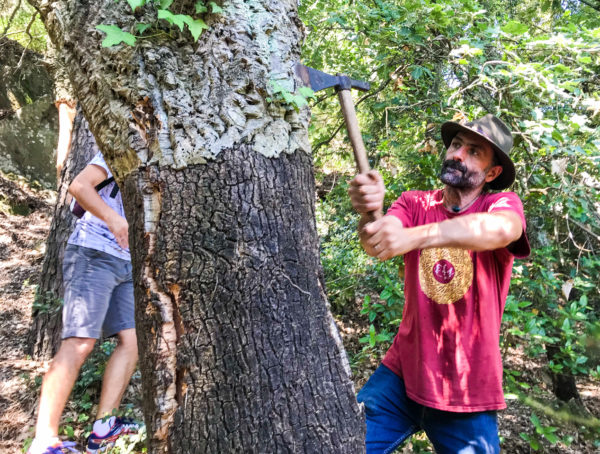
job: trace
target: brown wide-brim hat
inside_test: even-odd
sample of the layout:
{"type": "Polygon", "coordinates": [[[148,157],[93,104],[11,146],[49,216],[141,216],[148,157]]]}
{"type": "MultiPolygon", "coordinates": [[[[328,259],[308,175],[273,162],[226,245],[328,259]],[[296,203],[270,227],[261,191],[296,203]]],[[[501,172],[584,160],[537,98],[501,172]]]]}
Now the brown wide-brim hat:
{"type": "Polygon", "coordinates": [[[498,163],[502,166],[503,170],[500,175],[488,184],[491,189],[501,190],[509,187],[515,181],[515,168],[513,163],[509,156],[513,143],[512,135],[506,124],[492,114],[488,114],[481,118],[464,124],[453,122],[445,122],[441,127],[441,133],[444,144],[448,148],[454,137],[460,132],[470,132],[480,137],[490,144],[495,153],[498,163]]]}

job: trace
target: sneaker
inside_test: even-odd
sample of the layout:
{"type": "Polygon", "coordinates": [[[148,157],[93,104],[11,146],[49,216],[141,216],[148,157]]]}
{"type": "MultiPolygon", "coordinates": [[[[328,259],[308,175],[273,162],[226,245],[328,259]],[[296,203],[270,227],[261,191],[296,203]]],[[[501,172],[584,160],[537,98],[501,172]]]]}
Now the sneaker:
{"type": "Polygon", "coordinates": [[[86,447],[86,454],[95,454],[100,453],[113,446],[118,438],[123,435],[136,434],[142,426],[142,424],[132,419],[120,417],[115,417],[114,421],[108,433],[103,436],[99,436],[94,432],[91,433],[87,440],[86,447]]]}
{"type": "MultiPolygon", "coordinates": [[[[54,454],[75,453],[80,454],[80,451],[74,448],[77,444],[74,442],[58,442],[51,446],[48,446],[44,452],[43,450],[43,454],[54,454]]],[[[28,450],[28,454],[30,454],[31,450],[28,450]]]]}

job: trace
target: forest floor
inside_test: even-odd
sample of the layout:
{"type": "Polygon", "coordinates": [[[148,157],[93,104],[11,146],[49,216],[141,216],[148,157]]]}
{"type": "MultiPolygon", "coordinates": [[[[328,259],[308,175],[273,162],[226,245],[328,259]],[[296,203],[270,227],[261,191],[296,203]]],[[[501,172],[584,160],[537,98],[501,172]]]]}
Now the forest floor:
{"type": "MultiPolygon", "coordinates": [[[[44,254],[45,242],[50,227],[52,208],[52,193],[32,190],[23,184],[10,184],[0,176],[0,453],[20,453],[25,442],[32,437],[41,378],[48,366],[48,361],[34,361],[26,355],[26,341],[31,319],[31,307],[44,254]]],[[[530,419],[532,410],[515,398],[507,399],[508,408],[498,414],[503,453],[534,453],[529,442],[525,441],[520,434],[524,433],[536,439],[536,431],[530,419]]],[[[504,354],[505,368],[520,373],[519,380],[536,388],[536,396],[551,406],[557,404],[547,385],[548,378],[543,366],[527,357],[520,350],[508,349],[504,354]]],[[[538,434],[541,445],[538,452],[555,453],[600,453],[600,448],[594,446],[593,440],[586,438],[577,426],[548,420],[539,413],[542,428],[552,426],[557,428],[555,433],[560,439],[573,438],[569,445],[559,442],[553,445],[538,434]]],[[[347,349],[356,354],[362,347],[357,341],[368,331],[368,322],[360,313],[358,302],[355,308],[348,308],[347,313],[335,315],[347,349]]],[[[600,384],[585,377],[578,377],[577,384],[583,405],[594,417],[600,417],[600,384]]],[[[77,409],[70,404],[66,411],[63,426],[68,425],[80,442],[88,422],[76,416],[77,409]]],[[[355,382],[358,390],[376,366],[376,361],[363,360],[355,370],[355,382]]],[[[400,452],[427,452],[431,449],[421,435],[407,444],[400,452]]],[[[136,377],[125,398],[134,405],[139,392],[139,377],[136,377]]]]}

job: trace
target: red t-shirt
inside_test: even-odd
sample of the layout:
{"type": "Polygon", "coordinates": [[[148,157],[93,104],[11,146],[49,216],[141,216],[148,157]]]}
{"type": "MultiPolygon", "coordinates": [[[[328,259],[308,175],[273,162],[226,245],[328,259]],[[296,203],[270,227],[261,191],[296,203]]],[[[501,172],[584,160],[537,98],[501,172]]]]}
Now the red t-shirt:
{"type": "Polygon", "coordinates": [[[382,363],[404,379],[407,393],[411,399],[425,406],[447,411],[470,412],[501,409],[506,407],[502,387],[502,365],[499,343],[500,324],[509,287],[514,257],[523,258],[529,255],[530,249],[525,232],[525,222],[521,200],[515,193],[505,192],[481,195],[465,212],[458,214],[448,211],[442,204],[443,190],[406,192],[391,206],[386,215],[394,215],[402,221],[404,228],[437,222],[467,214],[508,210],[516,212],[523,222],[523,234],[519,240],[505,248],[476,252],[454,248],[435,248],[411,251],[405,255],[405,305],[399,330],[382,363]]]}

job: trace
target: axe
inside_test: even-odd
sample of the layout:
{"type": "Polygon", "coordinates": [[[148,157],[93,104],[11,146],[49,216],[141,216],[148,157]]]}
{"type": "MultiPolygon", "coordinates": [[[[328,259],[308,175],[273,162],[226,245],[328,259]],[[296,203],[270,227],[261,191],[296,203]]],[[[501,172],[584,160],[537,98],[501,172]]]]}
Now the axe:
{"type": "MultiPolygon", "coordinates": [[[[334,87],[337,93],[349,138],[351,143],[358,170],[361,174],[369,172],[370,168],[368,161],[365,147],[362,138],[350,90],[353,88],[363,91],[368,91],[370,88],[370,83],[351,79],[344,75],[339,74],[334,76],[296,62],[294,70],[297,76],[302,80],[303,84],[309,87],[315,92],[331,87],[334,87]]],[[[369,213],[374,221],[380,217],[381,213],[369,213]]]]}

